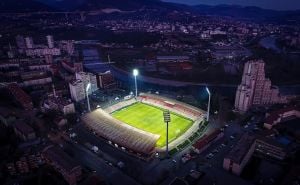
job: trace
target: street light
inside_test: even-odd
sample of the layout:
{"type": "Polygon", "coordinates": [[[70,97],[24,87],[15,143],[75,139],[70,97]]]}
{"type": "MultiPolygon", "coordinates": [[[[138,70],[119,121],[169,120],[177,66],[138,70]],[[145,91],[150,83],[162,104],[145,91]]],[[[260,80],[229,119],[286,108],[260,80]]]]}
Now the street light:
{"type": "Polygon", "coordinates": [[[91,110],[90,105],[88,92],[91,87],[91,83],[88,83],[86,87],[86,93],[88,108],[89,113],[91,110]]]}
{"type": "Polygon", "coordinates": [[[169,154],[168,143],[168,125],[171,120],[170,115],[170,114],[169,110],[165,110],[163,113],[164,121],[166,124],[166,154],[167,158],[169,154]]]}
{"type": "Polygon", "coordinates": [[[208,102],[207,115],[207,121],[209,121],[210,108],[211,94],[210,89],[209,91],[208,87],[206,87],[206,90],[209,96],[208,102]]]}
{"type": "Polygon", "coordinates": [[[137,97],[138,96],[137,83],[137,77],[139,73],[140,72],[136,69],[133,70],[133,74],[135,81],[135,96],[137,97]]]}

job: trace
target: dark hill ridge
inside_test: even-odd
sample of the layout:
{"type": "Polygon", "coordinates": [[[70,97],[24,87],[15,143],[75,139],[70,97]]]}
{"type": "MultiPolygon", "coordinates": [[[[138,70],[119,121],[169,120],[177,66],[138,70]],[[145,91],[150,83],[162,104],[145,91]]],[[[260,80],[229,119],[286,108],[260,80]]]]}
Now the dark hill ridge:
{"type": "Polygon", "coordinates": [[[194,6],[194,7],[197,11],[207,15],[211,15],[226,16],[238,18],[245,18],[259,20],[274,18],[278,18],[287,16],[294,17],[300,16],[300,10],[288,11],[280,11],[267,9],[263,9],[258,7],[250,6],[245,6],[247,7],[236,5],[219,5],[215,6],[201,5],[196,5],[198,6],[194,6]]]}
{"type": "Polygon", "coordinates": [[[140,10],[153,9],[165,11],[175,11],[173,10],[182,11],[187,11],[192,12],[193,10],[192,6],[177,4],[175,3],[163,2],[160,0],[59,0],[61,1],[53,0],[34,0],[59,10],[64,11],[89,11],[105,9],[118,9],[124,11],[133,11],[140,10]]]}
{"type": "Polygon", "coordinates": [[[61,1],[53,0],[35,0],[57,9],[64,10],[72,11],[77,10],[89,10],[87,11],[94,10],[110,8],[124,10],[134,10],[139,9],[145,7],[158,7],[167,5],[172,3],[166,3],[162,2],[159,0],[59,0],[61,1]]]}
{"type": "Polygon", "coordinates": [[[42,11],[54,11],[54,9],[42,3],[31,0],[0,0],[0,12],[23,12],[42,11]]]}
{"type": "MultiPolygon", "coordinates": [[[[270,20],[286,22],[287,21],[299,22],[300,18],[300,10],[296,11],[280,11],[264,9],[256,7],[246,7],[234,5],[221,5],[215,6],[203,5],[191,6],[173,3],[163,2],[160,0],[0,0],[0,12],[24,12],[47,11],[90,11],[110,8],[113,9],[118,9],[128,11],[136,10],[153,9],[160,10],[166,12],[176,11],[181,12],[190,12],[193,14],[225,16],[241,19],[246,19],[260,21],[270,20]]],[[[143,14],[143,10],[138,13],[143,14]]]]}

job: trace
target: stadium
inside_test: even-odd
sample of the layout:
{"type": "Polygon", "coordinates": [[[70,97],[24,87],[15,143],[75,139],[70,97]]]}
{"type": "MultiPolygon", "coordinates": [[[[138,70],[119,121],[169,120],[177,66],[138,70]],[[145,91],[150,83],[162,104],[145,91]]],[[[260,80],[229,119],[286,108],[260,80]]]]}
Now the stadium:
{"type": "Polygon", "coordinates": [[[105,139],[110,144],[124,151],[141,156],[150,156],[155,152],[164,152],[166,145],[166,124],[164,121],[163,114],[164,110],[169,110],[171,119],[169,126],[169,134],[168,141],[170,150],[183,142],[197,131],[200,123],[203,119],[205,112],[190,105],[172,99],[157,95],[141,93],[137,98],[133,98],[119,102],[106,108],[99,108],[81,117],[86,127],[98,136],[105,139]]]}

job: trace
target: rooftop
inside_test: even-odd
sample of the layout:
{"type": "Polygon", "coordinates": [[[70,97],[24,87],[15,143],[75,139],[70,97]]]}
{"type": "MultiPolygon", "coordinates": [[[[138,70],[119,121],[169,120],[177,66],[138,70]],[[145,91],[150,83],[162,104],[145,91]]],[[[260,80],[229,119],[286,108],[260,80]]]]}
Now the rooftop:
{"type": "Polygon", "coordinates": [[[157,56],[157,60],[189,60],[189,57],[187,56],[157,56]]]}
{"type": "Polygon", "coordinates": [[[72,101],[68,99],[60,97],[50,97],[48,100],[48,101],[58,105],[63,105],[64,106],[68,105],[72,103],[72,101]]]}
{"type": "Polygon", "coordinates": [[[271,112],[269,116],[266,119],[266,123],[272,125],[274,124],[274,120],[275,121],[279,118],[280,118],[281,115],[287,112],[295,110],[296,111],[300,111],[300,107],[298,106],[291,106],[281,109],[271,112]]]}
{"type": "Polygon", "coordinates": [[[69,83],[73,86],[76,86],[81,83],[84,83],[80,80],[73,80],[69,83]]]}
{"type": "Polygon", "coordinates": [[[51,146],[53,145],[46,147],[43,152],[46,158],[56,163],[62,168],[68,172],[70,172],[74,169],[78,167],[80,167],[77,163],[64,152],[57,146],[51,146]]]}
{"type": "Polygon", "coordinates": [[[245,133],[238,142],[228,154],[225,158],[227,158],[234,162],[238,164],[240,164],[254,142],[255,138],[254,136],[249,134],[250,133],[245,133]]]}
{"type": "Polygon", "coordinates": [[[9,91],[16,99],[18,101],[21,103],[26,104],[31,104],[32,102],[31,97],[24,91],[15,83],[12,83],[8,85],[7,88],[9,91]]]}
{"type": "Polygon", "coordinates": [[[14,124],[15,129],[16,129],[26,135],[33,133],[34,133],[34,131],[32,127],[31,127],[27,124],[23,122],[18,122],[14,124]]]}

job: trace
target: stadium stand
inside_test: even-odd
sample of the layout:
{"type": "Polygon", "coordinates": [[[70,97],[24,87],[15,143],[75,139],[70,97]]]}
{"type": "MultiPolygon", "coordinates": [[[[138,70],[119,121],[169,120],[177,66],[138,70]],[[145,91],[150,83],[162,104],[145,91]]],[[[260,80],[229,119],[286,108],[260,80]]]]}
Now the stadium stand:
{"type": "Polygon", "coordinates": [[[143,131],[128,125],[112,117],[106,112],[100,109],[98,109],[90,113],[89,113],[82,117],[83,121],[89,129],[96,132],[100,136],[114,143],[118,144],[118,146],[127,148],[138,153],[146,154],[147,155],[153,152],[157,141],[160,136],[143,131]]]}
{"type": "Polygon", "coordinates": [[[197,108],[179,101],[173,100],[163,97],[151,94],[149,94],[141,93],[138,99],[140,101],[144,103],[160,107],[164,108],[176,113],[192,119],[194,121],[198,119],[199,119],[199,117],[203,115],[203,112],[197,108]]]}
{"type": "Polygon", "coordinates": [[[106,112],[110,114],[116,111],[117,110],[121,109],[132,104],[137,102],[137,100],[133,98],[132,99],[123,101],[121,102],[119,102],[105,109],[104,108],[105,112],[106,112]]]}

